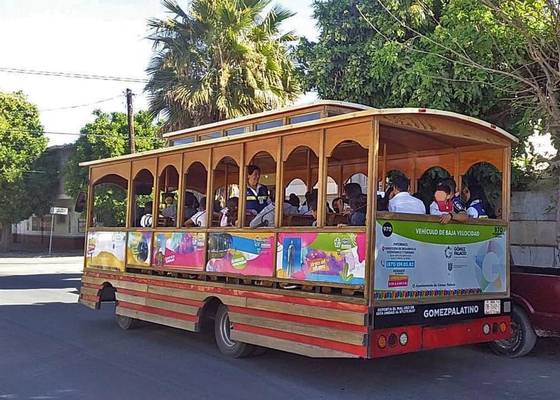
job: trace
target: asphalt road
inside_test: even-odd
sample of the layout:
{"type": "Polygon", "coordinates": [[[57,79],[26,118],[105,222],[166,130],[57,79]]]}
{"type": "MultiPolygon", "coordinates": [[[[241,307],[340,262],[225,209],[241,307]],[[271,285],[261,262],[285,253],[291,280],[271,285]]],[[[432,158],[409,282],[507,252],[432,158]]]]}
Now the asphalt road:
{"type": "Polygon", "coordinates": [[[80,258],[0,258],[0,399],[151,399],[244,399],[306,399],[477,399],[560,399],[560,339],[541,340],[533,353],[523,359],[511,360],[496,356],[482,346],[473,346],[405,355],[381,360],[328,360],[312,359],[271,350],[262,356],[239,360],[226,359],[217,350],[211,338],[170,328],[146,323],[132,331],[121,331],[113,320],[114,308],[108,306],[99,311],[92,311],[76,303],[80,276],[80,258]]]}

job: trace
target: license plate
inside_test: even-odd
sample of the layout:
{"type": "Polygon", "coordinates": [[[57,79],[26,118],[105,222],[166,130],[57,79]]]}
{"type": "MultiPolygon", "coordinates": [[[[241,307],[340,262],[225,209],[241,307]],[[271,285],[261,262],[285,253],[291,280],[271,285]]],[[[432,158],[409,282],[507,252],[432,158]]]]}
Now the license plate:
{"type": "Polygon", "coordinates": [[[500,314],[501,310],[501,301],[499,300],[485,300],[484,303],[484,314],[487,315],[491,315],[500,314]]]}

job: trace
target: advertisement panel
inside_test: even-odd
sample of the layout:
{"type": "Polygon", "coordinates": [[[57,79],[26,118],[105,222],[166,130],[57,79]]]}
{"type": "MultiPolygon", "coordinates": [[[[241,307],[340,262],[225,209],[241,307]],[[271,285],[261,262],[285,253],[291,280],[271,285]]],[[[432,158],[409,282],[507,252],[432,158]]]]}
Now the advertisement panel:
{"type": "Polygon", "coordinates": [[[153,258],[152,261],[155,267],[170,269],[202,271],[204,269],[205,255],[205,239],[206,237],[204,233],[174,232],[159,232],[155,234],[153,258]]]}
{"type": "Polygon", "coordinates": [[[102,232],[94,231],[88,233],[87,238],[86,261],[86,268],[91,267],[116,270],[125,271],[126,232],[102,232]]]}
{"type": "Polygon", "coordinates": [[[206,271],[211,272],[215,272],[232,273],[249,276],[258,276],[269,277],[273,276],[274,270],[274,233],[210,233],[208,241],[208,259],[206,271]]]}
{"type": "Polygon", "coordinates": [[[150,265],[151,244],[152,238],[152,232],[128,232],[127,251],[127,264],[132,266],[149,267],[150,265]]]}
{"type": "Polygon", "coordinates": [[[421,298],[443,296],[461,296],[488,293],[498,294],[507,292],[506,248],[507,244],[505,227],[496,225],[453,224],[443,225],[437,222],[404,221],[396,220],[377,220],[376,227],[375,297],[377,300],[408,298],[421,298]]]}
{"type": "Polygon", "coordinates": [[[297,233],[282,233],[278,234],[277,257],[277,277],[289,279],[336,283],[341,284],[353,284],[360,285],[364,283],[365,271],[366,239],[365,233],[297,233]]]}

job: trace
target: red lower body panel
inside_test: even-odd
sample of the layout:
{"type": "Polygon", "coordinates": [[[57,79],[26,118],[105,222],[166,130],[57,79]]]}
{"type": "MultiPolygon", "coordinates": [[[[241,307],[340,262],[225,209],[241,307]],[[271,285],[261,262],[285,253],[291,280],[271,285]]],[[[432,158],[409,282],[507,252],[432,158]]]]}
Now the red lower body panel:
{"type": "Polygon", "coordinates": [[[374,330],[371,341],[371,357],[376,358],[424,350],[495,341],[509,338],[511,334],[511,318],[507,316],[497,316],[466,321],[459,323],[437,326],[422,326],[418,325],[374,330]],[[405,344],[400,343],[403,334],[407,335],[405,344]],[[490,332],[485,333],[484,327],[487,323],[490,332]]]}

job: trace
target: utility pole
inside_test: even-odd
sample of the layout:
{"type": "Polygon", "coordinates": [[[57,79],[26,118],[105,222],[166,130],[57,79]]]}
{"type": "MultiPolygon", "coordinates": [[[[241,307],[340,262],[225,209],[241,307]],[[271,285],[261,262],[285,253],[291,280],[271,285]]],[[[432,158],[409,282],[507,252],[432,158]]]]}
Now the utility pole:
{"type": "Polygon", "coordinates": [[[132,98],[133,94],[131,89],[126,89],[127,110],[128,118],[129,141],[129,145],[130,153],[135,153],[135,142],[134,123],[132,98]]]}

